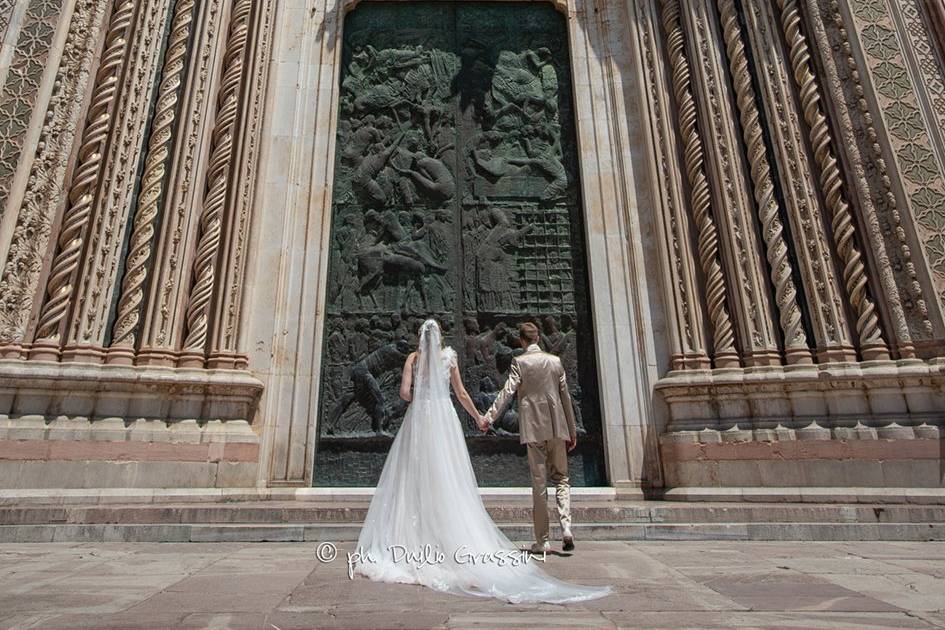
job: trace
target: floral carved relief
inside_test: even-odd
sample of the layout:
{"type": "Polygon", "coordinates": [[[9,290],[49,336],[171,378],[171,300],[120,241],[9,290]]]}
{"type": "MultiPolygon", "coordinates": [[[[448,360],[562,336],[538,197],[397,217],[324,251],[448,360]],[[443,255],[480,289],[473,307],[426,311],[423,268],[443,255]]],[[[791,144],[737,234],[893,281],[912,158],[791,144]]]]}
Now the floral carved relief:
{"type": "Polygon", "coordinates": [[[945,85],[941,69],[933,56],[928,30],[921,22],[916,3],[912,1],[896,2],[891,9],[886,0],[870,0],[850,3],[853,20],[878,97],[880,111],[889,135],[888,139],[903,179],[903,183],[916,220],[917,231],[933,274],[933,279],[939,298],[945,300],[945,256],[941,255],[944,239],[941,226],[945,225],[945,208],[940,204],[945,195],[945,176],[940,159],[936,154],[936,142],[941,140],[940,128],[945,122],[945,85]]]}
{"type": "Polygon", "coordinates": [[[63,0],[31,0],[24,16],[5,84],[0,92],[0,219],[7,204],[11,186],[23,149],[23,144],[37,99],[57,24],[64,5],[63,0]]]}

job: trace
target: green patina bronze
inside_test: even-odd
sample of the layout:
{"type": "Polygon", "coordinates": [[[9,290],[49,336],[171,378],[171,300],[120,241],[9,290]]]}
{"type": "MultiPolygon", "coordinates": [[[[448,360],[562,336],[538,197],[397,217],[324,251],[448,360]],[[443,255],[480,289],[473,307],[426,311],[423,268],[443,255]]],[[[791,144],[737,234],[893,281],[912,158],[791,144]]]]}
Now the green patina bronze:
{"type": "MultiPolygon", "coordinates": [[[[397,394],[403,360],[416,344],[416,332],[425,317],[438,318],[460,357],[465,382],[481,410],[487,408],[504,382],[512,356],[520,351],[515,339],[517,324],[528,319],[542,326],[544,348],[563,357],[579,414],[583,446],[571,462],[577,485],[603,483],[596,368],[587,286],[567,33],[564,20],[550,5],[533,3],[367,2],[345,19],[326,317],[323,352],[316,484],[373,485],[406,407],[397,394]]],[[[527,469],[518,457],[516,409],[512,408],[498,422],[499,436],[479,436],[472,420],[461,412],[480,482],[489,485],[527,485],[527,469]]]]}

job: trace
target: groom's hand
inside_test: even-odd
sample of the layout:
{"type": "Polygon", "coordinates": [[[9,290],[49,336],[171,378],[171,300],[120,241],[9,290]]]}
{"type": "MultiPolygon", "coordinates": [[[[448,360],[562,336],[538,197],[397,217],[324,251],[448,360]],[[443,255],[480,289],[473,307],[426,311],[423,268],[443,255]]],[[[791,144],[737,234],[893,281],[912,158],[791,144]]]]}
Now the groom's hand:
{"type": "Polygon", "coordinates": [[[576,447],[577,443],[577,438],[575,435],[573,438],[569,439],[566,443],[566,447],[568,452],[569,452],[573,451],[576,447]]]}

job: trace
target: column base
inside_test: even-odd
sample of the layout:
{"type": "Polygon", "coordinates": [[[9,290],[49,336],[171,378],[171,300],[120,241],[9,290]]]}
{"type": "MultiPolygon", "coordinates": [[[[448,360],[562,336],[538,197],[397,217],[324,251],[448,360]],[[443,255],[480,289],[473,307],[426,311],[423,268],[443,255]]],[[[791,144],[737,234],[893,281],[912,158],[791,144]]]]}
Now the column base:
{"type": "Polygon", "coordinates": [[[100,364],[105,362],[107,350],[103,347],[91,345],[79,345],[71,344],[63,348],[61,355],[61,362],[68,362],[100,364]]]}
{"type": "Polygon", "coordinates": [[[178,366],[185,368],[203,368],[206,364],[206,360],[204,354],[201,352],[187,351],[180,353],[178,360],[178,366]]]}
{"type": "Polygon", "coordinates": [[[44,340],[42,341],[34,342],[31,346],[28,353],[28,359],[32,361],[59,361],[61,357],[62,352],[58,341],[50,341],[44,340]]]}

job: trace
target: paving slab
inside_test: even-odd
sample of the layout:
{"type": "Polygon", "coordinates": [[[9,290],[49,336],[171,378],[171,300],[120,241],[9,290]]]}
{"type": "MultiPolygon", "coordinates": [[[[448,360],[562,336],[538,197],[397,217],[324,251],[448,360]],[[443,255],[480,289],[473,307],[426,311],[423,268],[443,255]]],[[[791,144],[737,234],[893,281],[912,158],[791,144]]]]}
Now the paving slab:
{"type": "Polygon", "coordinates": [[[930,628],[929,624],[906,613],[879,613],[763,612],[752,611],[748,612],[718,613],[677,613],[655,612],[623,613],[603,613],[620,629],[641,629],[708,630],[735,628],[812,630],[860,630],[866,628],[930,628]]]}
{"type": "Polygon", "coordinates": [[[702,581],[703,586],[713,590],[752,610],[805,610],[848,612],[901,612],[901,609],[889,603],[841,586],[819,577],[787,570],[777,573],[741,575],[710,575],[702,581]]]}
{"type": "Polygon", "coordinates": [[[833,583],[859,592],[876,600],[885,602],[905,610],[928,612],[935,612],[945,610],[945,581],[932,576],[918,573],[906,574],[895,574],[884,576],[875,576],[835,574],[823,576],[833,583]]]}
{"type": "MultiPolygon", "coordinates": [[[[490,599],[448,595],[415,585],[374,583],[363,578],[348,580],[345,561],[318,562],[315,543],[122,543],[0,544],[0,629],[120,629],[187,628],[288,630],[294,628],[825,628],[945,628],[945,545],[938,543],[812,543],[580,541],[574,554],[550,554],[543,568],[559,578],[590,585],[612,584],[615,592],[606,598],[572,605],[512,604],[490,599]]],[[[338,545],[342,554],[353,544],[338,545]]]]}

